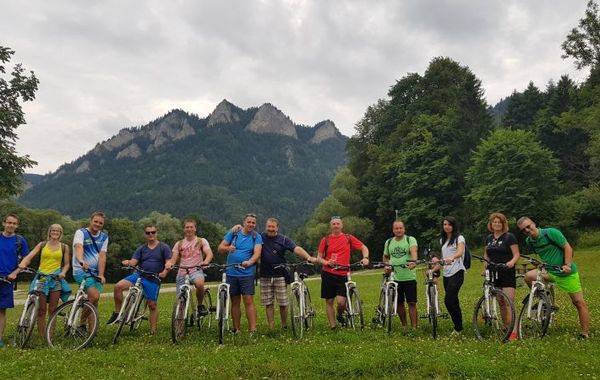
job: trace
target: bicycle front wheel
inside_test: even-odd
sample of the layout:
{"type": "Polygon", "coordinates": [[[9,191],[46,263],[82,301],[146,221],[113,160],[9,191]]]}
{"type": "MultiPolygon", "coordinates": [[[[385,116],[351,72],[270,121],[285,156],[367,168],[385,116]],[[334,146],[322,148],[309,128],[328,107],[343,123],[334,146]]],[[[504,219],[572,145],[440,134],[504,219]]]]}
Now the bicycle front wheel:
{"type": "Polygon", "coordinates": [[[388,298],[387,307],[387,334],[389,335],[393,329],[394,311],[395,302],[397,301],[397,297],[396,290],[394,287],[390,286],[388,288],[387,294],[388,298]]]}
{"type": "Polygon", "coordinates": [[[505,293],[500,290],[494,289],[490,291],[489,302],[489,309],[487,305],[485,296],[481,297],[476,304],[474,311],[472,324],[476,337],[481,340],[490,339],[502,342],[506,341],[509,337],[513,329],[515,321],[515,313],[513,304],[505,293]],[[503,306],[508,312],[508,317],[503,315],[503,306]]]}
{"type": "Polygon", "coordinates": [[[384,326],[386,321],[385,308],[385,290],[386,289],[382,288],[379,295],[379,300],[377,306],[375,310],[375,314],[372,320],[373,325],[375,328],[382,327],[384,326]]]}
{"type": "Polygon", "coordinates": [[[187,330],[186,300],[186,296],[182,293],[176,300],[173,306],[172,316],[171,321],[171,333],[173,344],[181,341],[185,338],[187,330]]]}
{"type": "Polygon", "coordinates": [[[364,319],[362,307],[362,302],[356,288],[352,288],[349,292],[349,298],[347,302],[352,305],[353,313],[348,313],[349,321],[350,326],[355,329],[357,328],[364,329],[364,319]]]}
{"type": "Polygon", "coordinates": [[[431,285],[428,288],[428,298],[429,308],[428,319],[430,324],[432,337],[435,339],[437,338],[438,319],[437,310],[437,305],[436,301],[437,293],[435,286],[431,285]]]}
{"type": "Polygon", "coordinates": [[[227,294],[225,290],[221,290],[218,297],[219,309],[218,317],[219,339],[219,344],[224,344],[224,338],[226,333],[227,323],[226,315],[225,311],[227,306],[226,304],[227,300],[227,294]]]}
{"type": "Polygon", "coordinates": [[[520,313],[518,323],[519,337],[522,339],[537,337],[542,338],[546,333],[552,316],[551,311],[551,304],[546,294],[540,290],[533,293],[533,298],[524,303],[520,313]],[[528,306],[531,302],[531,309],[528,313],[528,306]]]}
{"type": "Polygon", "coordinates": [[[46,327],[46,340],[50,348],[73,349],[75,350],[83,348],[90,344],[97,332],[98,328],[98,313],[96,307],[87,301],[76,304],[73,299],[59,306],[50,318],[46,327]]]}
{"type": "Polygon", "coordinates": [[[124,302],[124,307],[122,307],[123,312],[121,316],[121,319],[117,321],[117,329],[114,333],[112,343],[116,344],[122,330],[127,322],[129,310],[133,305],[134,300],[132,296],[128,295],[123,302],[124,302]]]}
{"type": "Polygon", "coordinates": [[[303,336],[304,325],[302,316],[302,312],[300,306],[300,294],[298,288],[294,288],[291,292],[290,303],[290,310],[291,326],[294,337],[299,338],[303,336]]]}
{"type": "Polygon", "coordinates": [[[38,300],[36,295],[29,295],[27,301],[25,305],[25,309],[22,315],[24,317],[21,324],[21,320],[17,327],[14,339],[16,347],[22,348],[26,347],[31,335],[36,322],[38,307],[38,300]]]}

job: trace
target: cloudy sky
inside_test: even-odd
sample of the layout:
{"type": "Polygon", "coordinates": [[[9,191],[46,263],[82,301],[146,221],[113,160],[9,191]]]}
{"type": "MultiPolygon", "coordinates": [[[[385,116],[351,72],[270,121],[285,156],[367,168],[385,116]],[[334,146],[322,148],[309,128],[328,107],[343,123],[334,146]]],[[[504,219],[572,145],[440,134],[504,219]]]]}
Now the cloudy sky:
{"type": "Polygon", "coordinates": [[[344,134],[353,135],[355,125],[368,106],[385,97],[390,86],[410,72],[423,73],[432,57],[448,56],[469,67],[482,81],[488,103],[493,104],[513,91],[524,89],[530,80],[543,89],[550,79],[569,74],[577,83],[585,79],[586,73],[576,71],[572,60],[561,60],[560,44],[584,13],[587,0],[472,0],[260,1],[250,0],[228,1],[57,1],[35,0],[22,1],[0,0],[0,44],[16,51],[13,61],[35,71],[41,83],[36,99],[24,107],[28,124],[19,129],[18,151],[38,161],[39,165],[27,171],[42,174],[55,170],[62,163],[72,161],[123,128],[142,125],[177,107],[206,117],[223,98],[243,108],[272,103],[298,124],[313,125],[324,119],[332,119],[344,134]]]}

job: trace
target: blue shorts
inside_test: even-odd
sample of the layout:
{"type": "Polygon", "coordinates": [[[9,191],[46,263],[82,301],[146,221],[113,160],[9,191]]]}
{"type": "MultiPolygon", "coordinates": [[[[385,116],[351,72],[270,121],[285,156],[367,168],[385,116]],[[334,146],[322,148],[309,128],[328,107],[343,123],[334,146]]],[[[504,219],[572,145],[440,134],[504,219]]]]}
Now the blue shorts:
{"type": "MultiPolygon", "coordinates": [[[[143,294],[146,299],[152,301],[157,301],[159,293],[160,287],[160,283],[155,280],[147,279],[149,278],[141,277],[141,283],[143,290],[143,294]]],[[[135,273],[123,279],[133,284],[135,284],[139,276],[140,277],[139,273],[135,273]]]]}
{"type": "Polygon", "coordinates": [[[2,281],[0,284],[0,309],[14,308],[14,304],[13,283],[7,283],[2,281]]]}
{"type": "Polygon", "coordinates": [[[254,280],[255,280],[254,276],[237,277],[227,276],[227,282],[230,286],[229,292],[231,296],[245,295],[254,295],[255,291],[255,284],[254,280]]]}
{"type": "MultiPolygon", "coordinates": [[[[192,285],[194,284],[196,279],[201,278],[205,278],[205,275],[202,270],[198,270],[189,274],[192,285]]],[[[184,285],[185,281],[185,275],[181,276],[178,275],[176,278],[176,294],[178,295],[180,291],[181,286],[184,285]]]]}
{"type": "Polygon", "coordinates": [[[103,288],[101,282],[98,281],[87,273],[83,272],[84,273],[73,274],[75,281],[78,285],[85,279],[84,291],[90,288],[96,288],[100,294],[101,293],[102,293],[103,288]]]}

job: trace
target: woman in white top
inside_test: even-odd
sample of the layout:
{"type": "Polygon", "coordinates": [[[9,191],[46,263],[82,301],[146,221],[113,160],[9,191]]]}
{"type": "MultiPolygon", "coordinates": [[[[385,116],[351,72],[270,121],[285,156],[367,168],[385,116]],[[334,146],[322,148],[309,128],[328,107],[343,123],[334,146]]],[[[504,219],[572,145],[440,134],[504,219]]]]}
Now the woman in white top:
{"type": "Polygon", "coordinates": [[[458,295],[464,280],[465,267],[463,263],[463,258],[465,247],[465,239],[460,233],[457,219],[451,216],[448,216],[443,219],[440,243],[442,246],[442,260],[444,261],[443,272],[443,283],[445,291],[444,303],[450,315],[454,325],[454,329],[453,334],[458,334],[463,330],[462,315],[458,295]]]}

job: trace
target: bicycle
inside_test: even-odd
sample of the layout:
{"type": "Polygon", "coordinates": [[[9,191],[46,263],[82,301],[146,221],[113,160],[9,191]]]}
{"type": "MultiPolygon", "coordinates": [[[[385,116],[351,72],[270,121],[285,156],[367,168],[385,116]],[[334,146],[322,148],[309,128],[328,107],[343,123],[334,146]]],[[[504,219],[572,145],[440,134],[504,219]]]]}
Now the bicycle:
{"type": "Polygon", "coordinates": [[[211,327],[211,314],[213,309],[211,296],[209,288],[205,288],[204,293],[203,303],[208,313],[207,315],[200,315],[197,310],[195,304],[195,296],[191,293],[195,286],[190,279],[190,270],[195,269],[201,270],[203,266],[184,267],[180,266],[176,266],[172,268],[186,271],[184,283],[181,287],[173,306],[171,322],[171,334],[173,343],[183,340],[186,336],[187,332],[187,328],[196,324],[200,332],[205,325],[207,330],[211,327]]]}
{"type": "Polygon", "coordinates": [[[39,296],[40,292],[36,290],[38,283],[50,278],[59,281],[59,275],[48,274],[37,271],[28,267],[23,269],[20,273],[31,274],[37,275],[33,289],[29,293],[25,302],[21,316],[19,320],[14,338],[14,342],[17,347],[21,348],[25,348],[30,338],[35,325],[36,325],[39,306],[39,296]]]}
{"type": "Polygon", "coordinates": [[[537,336],[541,337],[545,336],[554,316],[558,309],[555,303],[554,283],[546,281],[543,277],[543,273],[548,267],[558,271],[562,269],[559,266],[548,264],[531,257],[524,255],[520,256],[538,268],[536,280],[532,283],[529,295],[524,299],[522,308],[520,312],[518,323],[519,336],[522,340],[527,337],[537,336]]]}
{"type": "Polygon", "coordinates": [[[206,265],[206,269],[218,269],[222,274],[222,281],[217,287],[217,301],[215,317],[218,323],[219,339],[219,344],[223,344],[225,335],[229,325],[229,315],[230,295],[229,290],[230,286],[227,281],[226,269],[232,267],[239,269],[245,269],[240,263],[224,264],[213,264],[206,265]]]}
{"type": "Polygon", "coordinates": [[[88,299],[85,289],[86,280],[90,277],[96,281],[101,282],[99,277],[90,272],[86,272],[77,292],[74,298],[60,305],[50,318],[46,327],[46,340],[50,348],[67,348],[76,350],[81,349],[89,345],[97,333],[99,320],[97,308],[88,299]]]}
{"type": "Polygon", "coordinates": [[[359,295],[356,282],[352,281],[351,276],[351,272],[352,268],[362,268],[363,266],[361,262],[357,262],[349,265],[336,264],[333,268],[337,270],[348,270],[346,283],[345,281],[346,295],[346,308],[343,317],[346,323],[342,324],[354,329],[358,328],[364,329],[364,318],[362,306],[362,301],[359,295]]]}
{"type": "MultiPolygon", "coordinates": [[[[393,326],[393,322],[394,316],[398,314],[397,312],[398,304],[397,300],[398,294],[398,285],[391,276],[392,272],[387,273],[383,273],[380,288],[379,300],[373,320],[374,326],[386,326],[386,330],[388,335],[391,333],[393,326]]],[[[372,267],[375,268],[407,268],[408,266],[404,264],[393,265],[384,263],[374,263],[372,267]]]]}
{"type": "MultiPolygon", "coordinates": [[[[408,260],[409,262],[413,262],[418,265],[423,264],[427,264],[427,270],[425,274],[425,285],[426,313],[420,316],[421,319],[428,319],[431,328],[431,332],[433,339],[437,339],[438,321],[439,318],[446,318],[448,317],[447,313],[442,313],[439,304],[439,293],[434,269],[432,268],[436,265],[444,265],[444,261],[433,261],[422,259],[414,261],[408,260]]],[[[432,255],[429,250],[426,255],[432,255]]]]}
{"type": "Polygon", "coordinates": [[[485,274],[483,286],[483,294],[479,299],[475,305],[472,323],[476,336],[479,340],[483,340],[487,338],[494,338],[502,342],[504,342],[508,340],[516,322],[514,304],[502,290],[495,287],[494,282],[498,277],[498,272],[508,267],[503,263],[495,263],[483,257],[472,255],[472,257],[486,263],[485,274]],[[510,315],[503,314],[502,305],[507,307],[510,315]],[[507,321],[507,317],[511,318],[507,321]]]}
{"type": "Polygon", "coordinates": [[[303,266],[312,266],[313,264],[309,262],[303,262],[299,263],[290,263],[275,265],[274,269],[284,268],[287,270],[293,270],[294,280],[290,285],[290,314],[292,331],[295,338],[302,338],[305,330],[312,328],[315,316],[315,311],[313,307],[309,290],[303,280],[309,276],[307,274],[298,272],[298,267],[303,266]]]}
{"type": "Polygon", "coordinates": [[[147,308],[147,301],[143,294],[142,279],[142,275],[161,282],[161,280],[157,273],[145,271],[138,267],[123,267],[123,269],[133,270],[140,274],[134,285],[129,288],[121,306],[118,316],[115,321],[118,325],[112,340],[113,344],[116,344],[124,326],[128,324],[130,327],[130,332],[133,333],[141,324],[142,320],[146,320],[149,319],[145,316],[147,308]]]}

